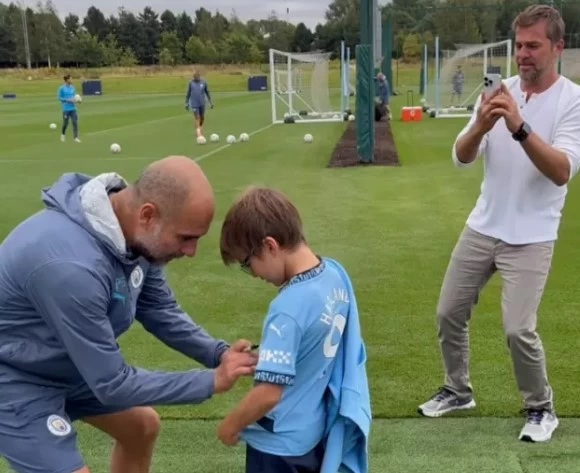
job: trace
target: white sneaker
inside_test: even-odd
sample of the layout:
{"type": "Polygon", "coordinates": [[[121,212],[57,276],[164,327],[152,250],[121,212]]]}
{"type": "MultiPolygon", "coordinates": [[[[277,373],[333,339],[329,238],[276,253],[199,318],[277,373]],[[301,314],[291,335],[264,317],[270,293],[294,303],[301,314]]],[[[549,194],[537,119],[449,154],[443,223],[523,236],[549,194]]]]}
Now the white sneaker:
{"type": "Polygon", "coordinates": [[[427,417],[439,417],[452,411],[469,409],[477,407],[473,397],[462,399],[460,398],[454,393],[445,388],[441,388],[438,392],[433,395],[428,401],[418,407],[418,413],[427,417]]]}
{"type": "Polygon", "coordinates": [[[530,442],[542,442],[550,440],[553,433],[559,424],[559,420],[553,412],[548,410],[541,410],[528,409],[527,412],[526,422],[519,436],[519,440],[530,442]]]}
{"type": "Polygon", "coordinates": [[[81,143],[81,140],[79,138],[75,138],[74,141],[78,143],[81,143]]]}
{"type": "Polygon", "coordinates": [[[61,135],[60,140],[62,141],[60,142],[65,142],[65,135],[61,135]]]}

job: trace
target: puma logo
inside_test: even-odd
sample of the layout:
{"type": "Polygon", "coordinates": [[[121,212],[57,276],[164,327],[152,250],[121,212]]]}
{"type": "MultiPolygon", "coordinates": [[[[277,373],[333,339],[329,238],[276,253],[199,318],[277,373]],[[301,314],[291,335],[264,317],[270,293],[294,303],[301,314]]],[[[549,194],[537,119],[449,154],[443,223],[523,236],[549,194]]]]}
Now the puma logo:
{"type": "Polygon", "coordinates": [[[284,329],[285,325],[283,325],[280,329],[276,327],[272,322],[269,326],[269,328],[278,334],[278,336],[282,338],[282,330],[284,329]]]}

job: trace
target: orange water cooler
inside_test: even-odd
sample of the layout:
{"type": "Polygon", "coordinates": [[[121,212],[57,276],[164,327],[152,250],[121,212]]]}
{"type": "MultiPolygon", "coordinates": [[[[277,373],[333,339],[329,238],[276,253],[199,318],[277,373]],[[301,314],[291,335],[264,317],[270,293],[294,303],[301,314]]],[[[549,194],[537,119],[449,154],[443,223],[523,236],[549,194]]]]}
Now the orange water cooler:
{"type": "Polygon", "coordinates": [[[423,114],[423,108],[420,106],[414,106],[413,101],[413,91],[409,90],[407,93],[407,105],[401,108],[401,121],[407,122],[410,121],[421,121],[423,114]]]}
{"type": "Polygon", "coordinates": [[[404,106],[401,110],[401,121],[420,121],[422,118],[422,107],[418,106],[404,106]]]}

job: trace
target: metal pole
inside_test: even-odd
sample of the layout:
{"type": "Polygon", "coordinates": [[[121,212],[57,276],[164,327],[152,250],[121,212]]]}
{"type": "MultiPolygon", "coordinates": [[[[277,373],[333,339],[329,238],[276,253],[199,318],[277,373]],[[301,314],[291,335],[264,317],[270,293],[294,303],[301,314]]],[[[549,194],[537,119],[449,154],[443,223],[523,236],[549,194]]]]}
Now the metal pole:
{"type": "Polygon", "coordinates": [[[435,116],[438,117],[440,112],[440,104],[441,106],[440,97],[440,82],[439,84],[440,79],[439,74],[440,76],[439,61],[440,57],[439,56],[439,36],[436,36],[435,41],[435,116]]]}
{"type": "Polygon", "coordinates": [[[341,101],[341,111],[343,114],[347,107],[345,103],[346,102],[348,82],[346,78],[346,74],[345,53],[345,41],[341,39],[340,50],[340,79],[341,101]]]}

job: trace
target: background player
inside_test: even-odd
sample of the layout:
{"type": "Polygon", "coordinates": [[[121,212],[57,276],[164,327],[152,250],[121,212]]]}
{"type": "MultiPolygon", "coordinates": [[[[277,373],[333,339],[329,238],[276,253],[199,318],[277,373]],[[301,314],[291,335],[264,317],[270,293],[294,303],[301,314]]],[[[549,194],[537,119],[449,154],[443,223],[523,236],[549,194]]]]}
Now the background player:
{"type": "Polygon", "coordinates": [[[200,73],[197,69],[193,74],[193,79],[189,81],[185,101],[185,106],[186,110],[191,109],[194,114],[197,138],[198,137],[202,136],[202,127],[204,122],[205,112],[205,97],[206,94],[211,107],[213,110],[213,104],[209,90],[206,81],[200,78],[200,73]]]}
{"type": "Polygon", "coordinates": [[[72,120],[74,142],[81,142],[78,136],[78,119],[75,96],[76,92],[72,82],[70,74],[66,74],[63,78],[65,83],[59,87],[57,95],[58,99],[61,103],[63,119],[61,134],[61,141],[65,142],[65,136],[69,121],[69,119],[72,120]]]}

